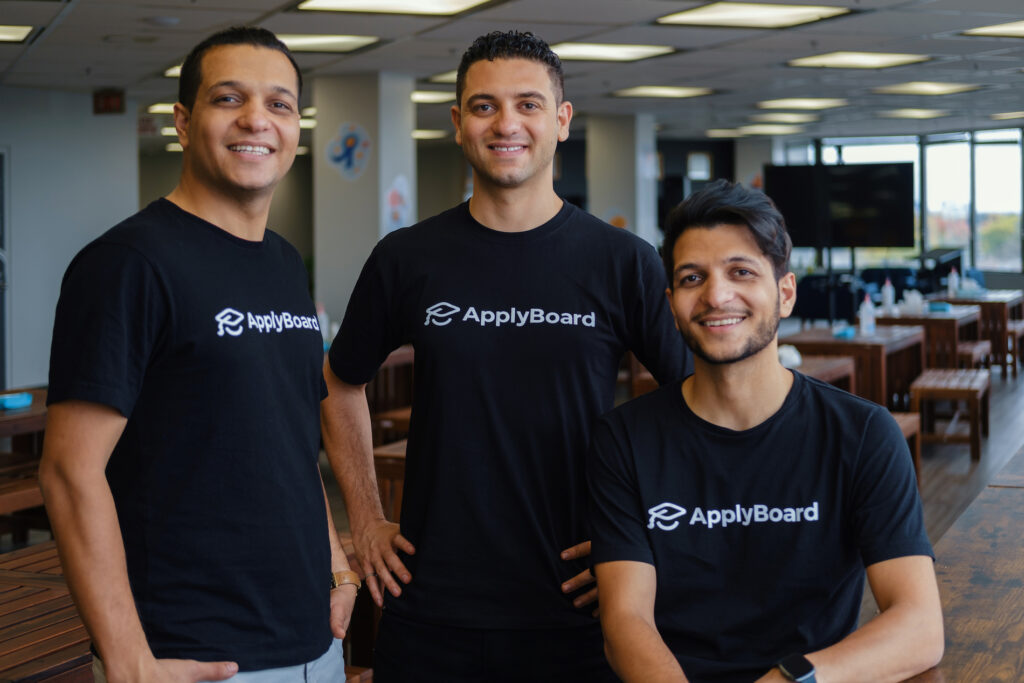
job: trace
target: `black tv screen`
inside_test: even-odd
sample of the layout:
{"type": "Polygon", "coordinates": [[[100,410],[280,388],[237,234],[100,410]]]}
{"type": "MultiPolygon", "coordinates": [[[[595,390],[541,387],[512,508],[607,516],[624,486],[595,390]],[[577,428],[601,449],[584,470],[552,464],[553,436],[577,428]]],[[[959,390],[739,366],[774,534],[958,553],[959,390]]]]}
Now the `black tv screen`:
{"type": "Polygon", "coordinates": [[[765,167],[765,191],[776,203],[787,222],[795,246],[832,247],[914,247],[914,180],[912,163],[881,163],[826,166],[779,167],[771,166],[765,167]]]}

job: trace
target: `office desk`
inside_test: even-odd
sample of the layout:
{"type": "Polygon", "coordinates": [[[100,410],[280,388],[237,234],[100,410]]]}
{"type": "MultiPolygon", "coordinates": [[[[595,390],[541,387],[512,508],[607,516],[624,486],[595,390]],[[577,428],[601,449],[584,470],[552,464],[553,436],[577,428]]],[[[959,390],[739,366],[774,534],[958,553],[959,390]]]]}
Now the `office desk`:
{"type": "Polygon", "coordinates": [[[926,312],[914,315],[880,316],[876,317],[876,324],[885,326],[898,325],[919,325],[925,328],[926,350],[925,366],[929,368],[957,368],[957,344],[959,340],[978,339],[979,330],[977,329],[980,316],[980,307],[975,305],[969,306],[952,306],[950,311],[940,311],[926,312]]]}
{"type": "Polygon", "coordinates": [[[881,326],[871,335],[862,335],[858,330],[853,338],[843,339],[834,337],[831,330],[826,328],[813,328],[802,331],[779,340],[779,344],[792,344],[804,355],[851,356],[855,359],[856,369],[855,379],[856,394],[894,410],[904,409],[908,402],[909,386],[924,368],[924,328],[920,326],[881,326]]]}
{"type": "Polygon", "coordinates": [[[911,679],[916,683],[992,681],[1018,682],[1024,679],[1024,600],[1024,488],[988,486],[935,545],[937,572],[945,622],[945,654],[939,666],[911,679]]]}
{"type": "Polygon", "coordinates": [[[1007,358],[1008,343],[1007,334],[1007,324],[1010,317],[1021,318],[1021,307],[1024,302],[1024,290],[985,290],[972,293],[962,292],[955,296],[938,295],[930,298],[955,304],[970,305],[977,305],[981,308],[980,329],[980,338],[990,340],[994,359],[1002,367],[1002,378],[1006,378],[1009,365],[1007,358]]]}

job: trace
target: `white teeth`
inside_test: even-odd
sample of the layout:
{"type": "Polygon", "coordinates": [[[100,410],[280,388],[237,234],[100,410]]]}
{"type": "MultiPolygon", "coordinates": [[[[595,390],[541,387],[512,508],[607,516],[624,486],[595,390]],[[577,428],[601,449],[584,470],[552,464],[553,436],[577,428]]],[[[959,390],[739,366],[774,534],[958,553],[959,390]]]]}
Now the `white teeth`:
{"type": "Polygon", "coordinates": [[[739,318],[732,318],[728,319],[709,321],[705,321],[703,324],[706,326],[713,327],[723,326],[733,324],[738,324],[743,319],[739,318]]]}
{"type": "Polygon", "coordinates": [[[269,147],[246,145],[232,145],[228,148],[234,151],[263,155],[271,153],[269,147]]]}
{"type": "Polygon", "coordinates": [[[510,151],[514,151],[522,149],[522,146],[494,146],[493,148],[497,151],[507,152],[510,151]]]}

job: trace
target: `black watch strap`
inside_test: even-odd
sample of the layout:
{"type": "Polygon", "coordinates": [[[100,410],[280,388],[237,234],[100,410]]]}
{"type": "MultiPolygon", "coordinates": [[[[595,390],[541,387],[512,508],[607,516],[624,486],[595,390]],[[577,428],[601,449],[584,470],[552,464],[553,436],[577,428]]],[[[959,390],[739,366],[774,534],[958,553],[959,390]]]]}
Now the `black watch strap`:
{"type": "Polygon", "coordinates": [[[801,654],[791,654],[780,660],[777,665],[781,673],[787,680],[794,681],[801,683],[816,683],[815,670],[813,663],[801,654]]]}

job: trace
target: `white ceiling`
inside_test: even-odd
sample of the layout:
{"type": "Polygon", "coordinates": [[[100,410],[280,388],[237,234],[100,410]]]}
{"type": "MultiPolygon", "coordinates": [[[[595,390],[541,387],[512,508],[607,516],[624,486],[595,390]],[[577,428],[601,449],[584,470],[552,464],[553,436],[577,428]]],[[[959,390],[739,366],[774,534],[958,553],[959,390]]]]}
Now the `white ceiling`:
{"type": "MultiPolygon", "coordinates": [[[[566,62],[566,92],[582,123],[587,114],[653,113],[665,137],[700,138],[708,128],[731,128],[748,123],[758,100],[804,96],[849,98],[850,106],[822,113],[822,121],[805,126],[807,136],[910,134],[1021,125],[1022,121],[994,122],[991,113],[1024,110],[1024,40],[962,36],[963,30],[1024,19],[1024,0],[785,0],[791,4],[824,4],[849,7],[852,14],[800,27],[778,30],[673,27],[654,24],[657,17],[706,4],[705,0],[495,0],[457,17],[416,17],[373,14],[298,12],[294,0],[0,0],[0,23],[38,27],[24,44],[0,44],[0,85],[89,91],[105,87],[122,88],[142,105],[175,99],[176,81],[161,76],[164,69],[180,62],[190,47],[214,31],[239,23],[255,23],[280,33],[342,33],[380,36],[381,43],[349,55],[297,54],[307,82],[318,76],[371,71],[398,71],[423,79],[455,68],[464,49],[478,35],[496,29],[530,30],[552,43],[571,41],[670,44],[677,53],[634,63],[566,62]],[[788,60],[836,50],[927,53],[932,59],[926,63],[874,71],[805,69],[785,66],[788,60]],[[981,85],[984,89],[964,94],[934,97],[873,94],[871,88],[913,80],[957,81],[981,85]],[[690,100],[621,99],[608,96],[611,91],[634,85],[683,85],[715,88],[715,94],[690,100]],[[927,121],[903,121],[879,118],[876,112],[903,107],[929,107],[950,110],[948,117],[927,121]]],[[[419,127],[448,127],[448,105],[417,105],[419,127]]]]}

